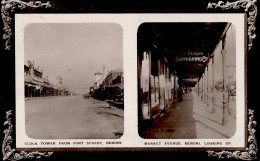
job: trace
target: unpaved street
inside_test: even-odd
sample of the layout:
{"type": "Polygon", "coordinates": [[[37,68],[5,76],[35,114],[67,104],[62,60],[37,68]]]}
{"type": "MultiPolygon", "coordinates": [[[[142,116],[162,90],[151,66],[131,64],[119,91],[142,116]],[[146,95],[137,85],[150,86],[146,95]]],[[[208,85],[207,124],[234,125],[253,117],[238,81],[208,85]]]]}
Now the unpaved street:
{"type": "Polygon", "coordinates": [[[81,96],[59,96],[57,97],[37,98],[33,98],[25,101],[25,103],[26,135],[27,133],[28,137],[40,139],[109,139],[120,138],[123,133],[124,110],[116,108],[112,106],[109,107],[108,103],[90,98],[91,99],[85,99],[81,96]]]}

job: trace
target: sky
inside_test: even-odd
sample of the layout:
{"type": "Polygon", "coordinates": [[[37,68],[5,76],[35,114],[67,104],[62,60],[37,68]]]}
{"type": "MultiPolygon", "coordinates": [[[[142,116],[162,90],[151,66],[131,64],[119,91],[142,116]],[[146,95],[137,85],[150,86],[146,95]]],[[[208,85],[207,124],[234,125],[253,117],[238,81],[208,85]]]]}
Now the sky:
{"type": "Polygon", "coordinates": [[[103,66],[111,70],[116,69],[123,69],[123,35],[121,26],[114,23],[73,23],[43,23],[35,24],[30,24],[25,27],[24,45],[25,49],[25,64],[27,60],[34,61],[35,67],[39,66],[39,70],[43,68],[43,74],[53,78],[60,76],[63,80],[63,84],[71,91],[82,93],[89,91],[89,87],[93,85],[95,78],[94,73],[103,71],[103,66]]]}

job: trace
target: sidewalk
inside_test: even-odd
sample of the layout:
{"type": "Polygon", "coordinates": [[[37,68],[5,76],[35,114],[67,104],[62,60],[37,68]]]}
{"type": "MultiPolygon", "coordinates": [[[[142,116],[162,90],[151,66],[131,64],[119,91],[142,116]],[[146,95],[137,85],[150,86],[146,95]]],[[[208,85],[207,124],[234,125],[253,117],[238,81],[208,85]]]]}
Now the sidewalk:
{"type": "Polygon", "coordinates": [[[165,116],[161,117],[157,117],[154,121],[154,126],[146,128],[143,132],[144,138],[169,139],[208,139],[229,138],[233,136],[236,130],[236,122],[235,118],[228,115],[228,124],[224,126],[222,124],[222,111],[220,108],[216,108],[216,112],[211,114],[211,107],[207,107],[198,97],[195,93],[190,93],[183,96],[183,102],[177,102],[175,106],[169,108],[165,116]]]}

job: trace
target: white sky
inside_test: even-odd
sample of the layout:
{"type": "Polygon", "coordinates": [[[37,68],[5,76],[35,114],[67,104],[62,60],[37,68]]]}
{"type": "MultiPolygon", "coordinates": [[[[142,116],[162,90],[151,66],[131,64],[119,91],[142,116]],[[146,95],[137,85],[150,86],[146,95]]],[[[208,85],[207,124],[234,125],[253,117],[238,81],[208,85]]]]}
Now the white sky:
{"type": "Polygon", "coordinates": [[[25,36],[24,40],[25,48],[25,61],[29,60],[34,61],[36,67],[38,66],[43,69],[44,74],[52,77],[61,76],[66,87],[71,90],[81,93],[85,91],[88,92],[90,86],[92,86],[95,79],[94,74],[98,71],[102,72],[103,65],[110,69],[114,69],[118,68],[123,69],[123,36],[122,29],[118,24],[110,23],[100,23],[64,24],[47,23],[45,24],[29,24],[25,29],[25,36]]]}

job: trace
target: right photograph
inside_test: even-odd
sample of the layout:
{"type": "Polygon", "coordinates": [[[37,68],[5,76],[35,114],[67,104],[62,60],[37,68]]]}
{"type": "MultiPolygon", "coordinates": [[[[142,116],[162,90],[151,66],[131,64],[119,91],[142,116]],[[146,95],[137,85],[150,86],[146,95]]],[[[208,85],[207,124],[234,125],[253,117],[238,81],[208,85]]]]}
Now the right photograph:
{"type": "Polygon", "coordinates": [[[179,23],[159,23],[144,23],[139,26],[137,35],[138,69],[138,131],[141,138],[148,139],[221,139],[230,138],[236,133],[236,123],[237,119],[236,114],[236,41],[236,29],[233,23],[225,22],[201,22],[179,23]]]}

